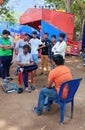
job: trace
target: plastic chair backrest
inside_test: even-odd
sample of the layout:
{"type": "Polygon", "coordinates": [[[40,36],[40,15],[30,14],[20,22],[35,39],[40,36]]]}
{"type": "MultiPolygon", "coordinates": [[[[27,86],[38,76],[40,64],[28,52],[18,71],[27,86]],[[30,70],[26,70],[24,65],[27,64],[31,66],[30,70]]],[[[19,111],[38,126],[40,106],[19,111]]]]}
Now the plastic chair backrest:
{"type": "Polygon", "coordinates": [[[69,101],[73,99],[76,92],[79,86],[82,79],[83,78],[78,78],[80,79],[76,79],[70,80],[68,81],[63,83],[61,86],[59,94],[59,101],[62,97],[63,91],[65,86],[68,85],[68,95],[66,99],[64,100],[69,101]]]}

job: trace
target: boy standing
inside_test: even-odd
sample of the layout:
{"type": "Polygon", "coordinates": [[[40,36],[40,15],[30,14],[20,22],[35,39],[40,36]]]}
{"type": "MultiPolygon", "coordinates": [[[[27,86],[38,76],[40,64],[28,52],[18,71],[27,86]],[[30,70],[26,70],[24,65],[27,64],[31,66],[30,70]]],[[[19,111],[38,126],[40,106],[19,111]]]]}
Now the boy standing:
{"type": "Polygon", "coordinates": [[[44,67],[46,64],[46,74],[48,74],[48,66],[49,62],[48,55],[48,49],[50,44],[50,40],[48,38],[49,34],[47,33],[44,34],[44,40],[43,38],[42,43],[45,45],[43,46],[42,47],[42,59],[41,57],[42,66],[41,64],[42,68],[41,66],[42,70],[41,74],[45,73],[44,72],[44,67]]]}
{"type": "Polygon", "coordinates": [[[64,41],[65,37],[65,34],[63,33],[62,32],[59,36],[59,42],[58,42],[53,46],[52,51],[54,55],[59,54],[63,56],[65,62],[65,58],[66,46],[66,42],[64,41]]]}
{"type": "Polygon", "coordinates": [[[19,40],[16,44],[15,49],[16,50],[18,54],[23,52],[23,46],[28,44],[28,41],[30,37],[29,34],[25,34],[24,38],[19,40]]]}
{"type": "Polygon", "coordinates": [[[41,39],[40,41],[37,37],[37,32],[35,30],[32,35],[33,37],[29,42],[29,43],[31,46],[31,51],[33,59],[36,64],[38,64],[38,49],[40,45],[42,45],[41,39]]]}
{"type": "Polygon", "coordinates": [[[49,56],[51,67],[52,70],[54,67],[52,63],[53,54],[52,49],[53,47],[56,43],[56,35],[52,35],[52,40],[50,45],[49,46],[48,56],[49,56]]]}
{"type": "MultiPolygon", "coordinates": [[[[29,42],[29,43],[31,47],[31,52],[33,59],[34,63],[38,65],[38,49],[40,45],[42,45],[41,39],[40,41],[37,37],[37,32],[35,30],[32,35],[33,37],[29,42]]],[[[36,72],[35,70],[35,74],[36,76],[36,72]]]]}
{"type": "Polygon", "coordinates": [[[9,38],[10,32],[8,30],[4,30],[2,34],[4,35],[0,38],[0,58],[1,66],[2,70],[1,68],[2,72],[1,73],[3,81],[4,82],[9,82],[7,81],[12,78],[10,78],[10,74],[9,70],[10,72],[10,67],[12,59],[12,51],[13,47],[11,42],[9,38]]]}

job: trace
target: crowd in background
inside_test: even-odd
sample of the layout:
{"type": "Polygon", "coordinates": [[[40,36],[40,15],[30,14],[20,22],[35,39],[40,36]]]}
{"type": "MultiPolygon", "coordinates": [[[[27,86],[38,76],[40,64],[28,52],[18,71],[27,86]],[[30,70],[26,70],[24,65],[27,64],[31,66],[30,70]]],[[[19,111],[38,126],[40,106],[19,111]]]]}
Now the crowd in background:
{"type": "MultiPolygon", "coordinates": [[[[37,38],[37,33],[35,30],[32,34],[32,38],[31,39],[29,34],[25,34],[23,39],[18,40],[15,47],[14,46],[9,36],[10,36],[10,32],[6,30],[5,29],[2,33],[2,37],[0,39],[0,70],[3,84],[4,83],[8,83],[9,79],[11,82],[12,78],[10,76],[10,68],[12,63],[13,57],[13,51],[15,50],[17,54],[17,60],[16,58],[17,66],[16,65],[17,70],[16,73],[21,72],[22,74],[22,76],[24,84],[24,88],[20,87],[18,90],[18,93],[22,93],[24,91],[28,92],[28,93],[35,89],[34,85],[31,89],[29,86],[28,79],[28,72],[33,71],[36,77],[36,71],[38,68],[39,61],[38,60],[38,54],[41,49],[42,56],[41,54],[41,71],[40,75],[46,74],[48,76],[47,84],[40,90],[37,107],[33,107],[33,113],[34,111],[37,115],[41,115],[42,114],[42,110],[44,109],[47,111],[49,111],[53,100],[58,97],[59,92],[61,84],[64,82],[72,79],[72,75],[70,69],[64,65],[65,61],[66,42],[65,41],[65,35],[64,33],[60,33],[58,43],[56,40],[56,35],[52,35],[52,38],[50,42],[49,38],[49,34],[47,33],[44,34],[44,37],[42,41],[41,40],[37,38]],[[47,102],[46,98],[50,98],[51,100],[51,102],[47,102]],[[45,65],[46,67],[46,73],[44,71],[45,65]],[[49,73],[49,69],[50,67],[50,71],[49,73]]],[[[67,85],[64,89],[62,96],[62,98],[66,98],[68,94],[68,88],[67,85]]]]}
{"type": "Polygon", "coordinates": [[[38,38],[37,37],[37,33],[35,30],[32,34],[32,36],[31,38],[29,34],[25,34],[23,39],[18,40],[14,48],[13,40],[11,40],[10,36],[10,32],[6,30],[5,29],[2,33],[2,37],[0,39],[0,54],[1,70],[1,74],[2,80],[3,82],[7,82],[8,80],[12,80],[12,78],[10,76],[10,67],[12,63],[13,57],[13,50],[16,50],[17,55],[17,59],[18,71],[22,71],[23,76],[24,86],[26,91],[30,91],[28,89],[28,71],[33,71],[34,69],[34,73],[36,76],[36,71],[38,68],[38,54],[41,49],[41,71],[40,75],[44,74],[48,75],[49,71],[49,62],[50,64],[50,68],[53,69],[54,67],[53,62],[52,64],[53,59],[52,61],[53,56],[57,54],[61,54],[63,57],[65,62],[65,55],[66,45],[65,38],[65,34],[61,33],[59,36],[59,40],[57,43],[56,39],[56,35],[52,35],[52,39],[50,41],[49,38],[49,34],[47,32],[45,33],[42,41],[38,38]],[[46,74],[44,71],[44,68],[46,68],[46,74]]]}

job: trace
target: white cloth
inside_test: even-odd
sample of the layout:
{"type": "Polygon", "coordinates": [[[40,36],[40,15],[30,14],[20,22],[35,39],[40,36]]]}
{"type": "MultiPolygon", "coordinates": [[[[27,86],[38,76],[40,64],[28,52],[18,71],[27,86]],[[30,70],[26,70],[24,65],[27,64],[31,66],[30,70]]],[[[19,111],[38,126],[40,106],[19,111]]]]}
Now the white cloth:
{"type": "Polygon", "coordinates": [[[26,55],[23,53],[19,53],[17,57],[17,61],[22,63],[23,64],[31,64],[29,63],[33,61],[33,59],[31,53],[27,53],[26,55]]]}
{"type": "Polygon", "coordinates": [[[25,39],[23,39],[19,40],[16,44],[15,49],[18,53],[18,54],[23,52],[23,46],[29,43],[26,41],[23,40],[25,39]]]}
{"type": "Polygon", "coordinates": [[[40,41],[38,38],[33,39],[35,38],[32,38],[29,42],[31,46],[31,53],[34,54],[38,54],[38,49],[39,45],[42,45],[41,39],[40,41]]]}
{"type": "Polygon", "coordinates": [[[54,54],[54,55],[58,54],[62,55],[65,60],[65,58],[66,46],[66,42],[64,40],[63,42],[59,43],[61,42],[58,42],[53,46],[52,51],[54,54]]]}

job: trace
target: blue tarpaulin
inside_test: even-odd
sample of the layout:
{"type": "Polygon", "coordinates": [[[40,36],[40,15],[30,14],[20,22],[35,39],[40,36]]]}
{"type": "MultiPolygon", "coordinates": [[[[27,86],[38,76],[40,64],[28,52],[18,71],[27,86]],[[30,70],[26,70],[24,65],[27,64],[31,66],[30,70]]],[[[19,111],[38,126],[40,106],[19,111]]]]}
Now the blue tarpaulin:
{"type": "MultiPolygon", "coordinates": [[[[65,33],[51,25],[52,24],[46,23],[48,22],[41,21],[42,29],[43,34],[47,32],[49,34],[49,38],[51,41],[51,36],[54,35],[56,35],[56,39],[58,42],[59,36],[60,33],[64,33],[66,35],[65,33]]],[[[66,40],[66,39],[65,38],[65,40],[66,40]]]]}
{"type": "Polygon", "coordinates": [[[38,37],[40,37],[40,35],[39,31],[38,31],[35,29],[27,25],[22,25],[20,29],[20,33],[27,33],[32,36],[32,32],[35,31],[37,32],[38,37]]]}
{"type": "Polygon", "coordinates": [[[23,34],[27,33],[32,36],[32,32],[35,31],[37,32],[38,37],[40,37],[40,35],[39,31],[38,31],[35,29],[31,27],[26,25],[14,24],[12,25],[8,22],[0,22],[0,35],[2,35],[2,32],[4,29],[9,30],[12,36],[15,34],[13,33],[16,33],[20,35],[20,34],[25,33],[23,34]]]}

